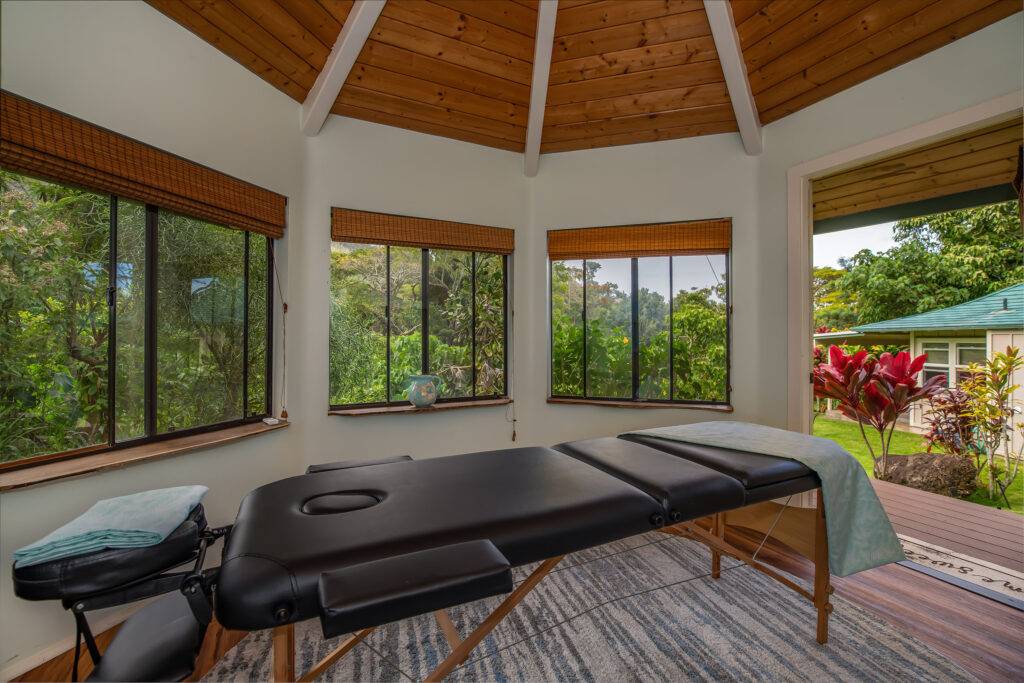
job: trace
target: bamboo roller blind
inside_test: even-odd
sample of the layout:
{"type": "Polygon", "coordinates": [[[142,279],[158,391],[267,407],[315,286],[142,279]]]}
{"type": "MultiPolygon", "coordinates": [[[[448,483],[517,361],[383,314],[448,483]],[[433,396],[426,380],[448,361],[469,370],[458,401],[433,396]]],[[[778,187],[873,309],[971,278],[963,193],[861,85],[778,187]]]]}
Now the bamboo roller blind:
{"type": "Polygon", "coordinates": [[[710,220],[604,227],[548,230],[548,257],[553,260],[564,260],[681,255],[697,255],[727,253],[731,245],[731,217],[710,220]]]}
{"type": "Polygon", "coordinates": [[[148,203],[234,228],[280,238],[284,233],[286,208],[285,197],[129,138],[43,106],[6,91],[0,91],[0,165],[13,170],[85,187],[148,203]]]}
{"type": "Polygon", "coordinates": [[[510,229],[440,220],[354,210],[334,207],[332,211],[331,232],[332,240],[339,241],[433,248],[442,248],[505,254],[512,254],[514,247],[514,231],[510,229]]]}

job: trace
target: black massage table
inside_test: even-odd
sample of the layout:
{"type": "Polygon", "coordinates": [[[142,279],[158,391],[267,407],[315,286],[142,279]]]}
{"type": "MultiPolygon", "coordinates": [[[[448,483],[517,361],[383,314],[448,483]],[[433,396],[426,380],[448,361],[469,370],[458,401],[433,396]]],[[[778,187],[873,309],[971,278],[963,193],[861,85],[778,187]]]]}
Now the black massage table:
{"type": "Polygon", "coordinates": [[[226,540],[218,575],[199,587],[212,596],[217,619],[226,628],[248,630],[273,629],[274,679],[295,680],[293,623],[319,617],[326,638],[351,633],[339,647],[298,680],[314,679],[381,624],[434,611],[453,648],[451,654],[426,680],[439,680],[451,672],[515,605],[568,553],[654,530],[696,539],[712,548],[712,576],[718,578],[722,553],[744,561],[809,598],[817,610],[817,641],[826,643],[830,588],[823,507],[803,508],[771,502],[820,487],[816,474],[796,461],[740,451],[678,443],[656,438],[635,436],[569,442],[550,448],[526,447],[419,460],[404,456],[385,460],[318,465],[302,475],[270,483],[246,495],[226,540]],[[747,528],[765,539],[769,534],[814,561],[816,572],[811,592],[726,539],[726,528],[747,528]],[[444,608],[504,593],[511,593],[489,617],[465,639],[458,639],[444,608]],[[541,562],[519,586],[513,586],[511,568],[541,562]]]}

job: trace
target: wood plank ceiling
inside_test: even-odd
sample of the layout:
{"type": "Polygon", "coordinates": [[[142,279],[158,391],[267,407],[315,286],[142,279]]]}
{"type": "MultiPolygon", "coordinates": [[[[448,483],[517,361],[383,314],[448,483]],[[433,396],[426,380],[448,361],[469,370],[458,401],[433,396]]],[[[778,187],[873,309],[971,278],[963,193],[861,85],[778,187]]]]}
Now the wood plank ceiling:
{"type": "Polygon", "coordinates": [[[897,154],[872,163],[815,180],[812,185],[813,213],[815,220],[851,215],[877,209],[1011,183],[1017,170],[1018,151],[1024,142],[1024,133],[1019,117],[1010,120],[897,154]]]}
{"type": "MultiPolygon", "coordinates": [[[[736,131],[737,125],[701,0],[560,0],[558,8],[541,152],[555,152],[736,131]]],[[[524,150],[537,18],[537,0],[389,0],[331,110],[336,114],[514,151],[524,150]]],[[[1021,10],[1021,0],[732,0],[732,11],[761,121],[768,123],[872,77],[1021,10]]],[[[301,103],[312,87],[352,7],[352,0],[147,0],[157,9],[301,103]]]]}

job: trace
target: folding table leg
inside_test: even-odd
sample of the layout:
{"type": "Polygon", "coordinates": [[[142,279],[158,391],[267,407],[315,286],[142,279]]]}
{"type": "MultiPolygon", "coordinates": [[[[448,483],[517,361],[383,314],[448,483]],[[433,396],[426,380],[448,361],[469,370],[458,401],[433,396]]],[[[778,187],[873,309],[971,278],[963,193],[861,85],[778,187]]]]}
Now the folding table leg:
{"type": "Polygon", "coordinates": [[[294,624],[275,627],[272,634],[273,670],[273,680],[278,683],[295,681],[295,647],[294,624]]]}
{"type": "MultiPolygon", "coordinates": [[[[725,524],[724,523],[724,515],[721,513],[715,513],[713,517],[713,532],[714,536],[720,539],[724,539],[725,524]]],[[[720,578],[721,572],[721,552],[714,547],[711,548],[712,558],[712,568],[711,572],[712,578],[716,579],[720,578]]]]}
{"type": "Polygon", "coordinates": [[[828,539],[822,491],[818,489],[817,496],[815,523],[814,562],[815,569],[813,601],[817,611],[817,631],[816,636],[818,644],[825,644],[828,639],[828,620],[833,607],[828,598],[833,592],[830,580],[830,572],[828,554],[828,539]]]}

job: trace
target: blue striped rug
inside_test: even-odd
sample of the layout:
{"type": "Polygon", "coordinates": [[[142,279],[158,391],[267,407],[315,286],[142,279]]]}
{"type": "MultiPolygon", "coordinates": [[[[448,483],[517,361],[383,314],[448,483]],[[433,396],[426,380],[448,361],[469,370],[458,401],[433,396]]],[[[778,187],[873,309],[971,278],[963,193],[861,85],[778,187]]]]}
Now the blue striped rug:
{"type": "MultiPolygon", "coordinates": [[[[815,643],[815,612],[808,602],[755,570],[725,558],[721,580],[709,578],[710,552],[698,543],[662,534],[652,533],[570,555],[507,617],[448,679],[472,681],[662,681],[666,680],[809,681],[971,681],[972,677],[942,655],[844,599],[834,595],[829,644],[823,648],[815,643]]],[[[390,681],[421,680],[449,653],[449,647],[433,616],[427,615],[382,626],[321,677],[331,681],[390,681]]],[[[205,679],[211,681],[266,680],[270,678],[270,631],[250,634],[225,656],[205,679]]],[[[316,620],[296,625],[297,670],[305,670],[336,646],[340,639],[323,640],[316,620]]],[[[455,625],[464,637],[502,598],[494,598],[448,610],[455,625]]],[[[517,568],[517,580],[525,578],[531,567],[517,568]]]]}

